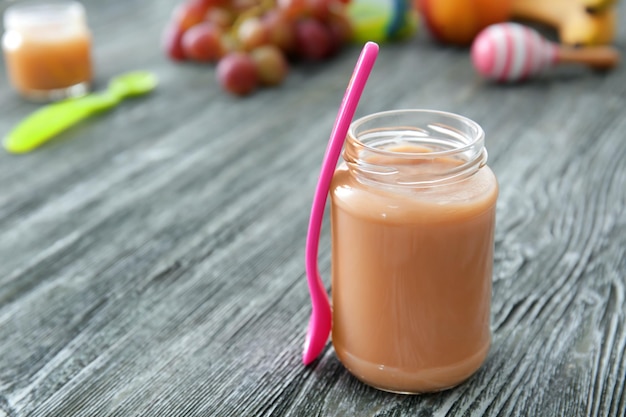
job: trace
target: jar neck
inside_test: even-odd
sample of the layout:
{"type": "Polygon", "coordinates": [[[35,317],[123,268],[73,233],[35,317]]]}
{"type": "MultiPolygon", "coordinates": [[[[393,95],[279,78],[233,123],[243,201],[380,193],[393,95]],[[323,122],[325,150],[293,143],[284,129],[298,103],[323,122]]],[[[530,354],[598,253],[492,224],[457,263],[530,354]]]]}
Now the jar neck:
{"type": "Polygon", "coordinates": [[[356,121],[350,126],[343,154],[343,158],[351,173],[361,182],[368,184],[389,187],[425,188],[456,183],[474,175],[487,161],[487,152],[484,145],[484,133],[478,124],[466,118],[449,113],[424,110],[401,110],[373,114],[356,121]]]}

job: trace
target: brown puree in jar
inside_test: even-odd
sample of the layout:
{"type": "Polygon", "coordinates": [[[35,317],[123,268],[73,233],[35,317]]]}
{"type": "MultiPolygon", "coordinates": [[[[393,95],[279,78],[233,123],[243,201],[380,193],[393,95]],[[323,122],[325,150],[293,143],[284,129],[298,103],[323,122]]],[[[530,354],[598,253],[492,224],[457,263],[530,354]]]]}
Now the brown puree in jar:
{"type": "MultiPolygon", "coordinates": [[[[373,386],[387,391],[413,393],[442,390],[458,384],[474,373],[486,358],[490,344],[490,309],[496,199],[498,192],[497,180],[488,166],[482,166],[473,174],[455,182],[429,187],[392,186],[369,184],[343,162],[336,170],[331,187],[332,211],[332,253],[333,345],[339,359],[354,376],[373,386]]],[[[409,176],[417,175],[423,180],[439,178],[439,172],[453,170],[464,162],[443,156],[410,165],[409,176]]],[[[399,153],[423,153],[428,149],[407,145],[391,149],[399,153]]],[[[403,165],[407,160],[400,158],[393,165],[403,165]]]]}

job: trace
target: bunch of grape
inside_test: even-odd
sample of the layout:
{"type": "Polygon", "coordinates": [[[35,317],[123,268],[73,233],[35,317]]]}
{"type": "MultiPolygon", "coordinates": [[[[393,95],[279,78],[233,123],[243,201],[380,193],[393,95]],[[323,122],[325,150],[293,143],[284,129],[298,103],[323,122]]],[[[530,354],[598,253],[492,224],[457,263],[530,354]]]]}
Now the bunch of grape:
{"type": "Polygon", "coordinates": [[[332,57],[351,37],[351,26],[344,7],[349,0],[185,0],[174,11],[164,34],[164,48],[170,58],[177,61],[187,60],[217,63],[216,75],[218,82],[226,91],[241,96],[249,94],[262,85],[273,86],[282,83],[289,71],[289,63],[298,60],[318,61],[332,57]]]}

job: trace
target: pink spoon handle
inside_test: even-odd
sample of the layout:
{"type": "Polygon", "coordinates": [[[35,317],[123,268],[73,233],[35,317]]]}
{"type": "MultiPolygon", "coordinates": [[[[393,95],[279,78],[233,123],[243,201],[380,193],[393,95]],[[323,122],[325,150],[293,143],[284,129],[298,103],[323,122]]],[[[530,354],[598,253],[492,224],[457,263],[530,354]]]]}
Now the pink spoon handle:
{"type": "Polygon", "coordinates": [[[376,59],[379,47],[376,43],[367,42],[362,50],[343,98],[333,127],[323,161],[313,200],[306,242],[305,261],[307,280],[313,308],[313,314],[309,327],[303,358],[304,363],[308,364],[318,356],[324,348],[330,332],[330,325],[331,311],[325,287],[319,275],[317,263],[318,248],[323,216],[331,181],[350,125],[353,118],[361,95],[376,59]],[[315,320],[314,315],[321,315],[321,320],[315,320]]]}

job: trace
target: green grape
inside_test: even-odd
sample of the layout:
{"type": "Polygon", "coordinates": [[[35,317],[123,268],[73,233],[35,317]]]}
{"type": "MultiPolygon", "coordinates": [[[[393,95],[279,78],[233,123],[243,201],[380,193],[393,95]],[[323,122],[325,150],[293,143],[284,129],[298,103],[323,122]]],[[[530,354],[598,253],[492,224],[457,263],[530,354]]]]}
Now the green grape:
{"type": "Polygon", "coordinates": [[[251,56],[254,61],[258,71],[260,83],[267,86],[273,86],[281,84],[287,76],[289,71],[289,66],[286,58],[283,52],[276,45],[266,45],[255,49],[251,52],[251,56]]]}

